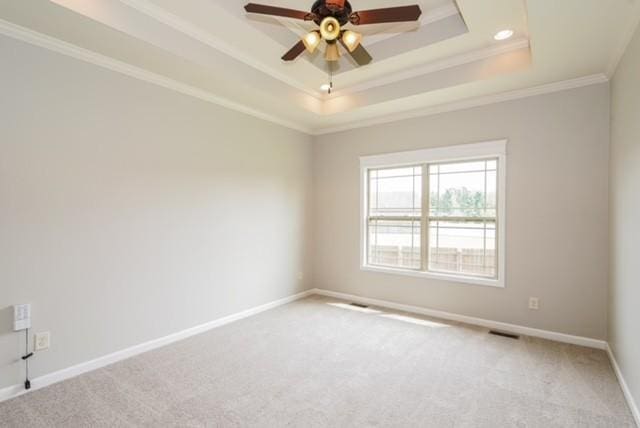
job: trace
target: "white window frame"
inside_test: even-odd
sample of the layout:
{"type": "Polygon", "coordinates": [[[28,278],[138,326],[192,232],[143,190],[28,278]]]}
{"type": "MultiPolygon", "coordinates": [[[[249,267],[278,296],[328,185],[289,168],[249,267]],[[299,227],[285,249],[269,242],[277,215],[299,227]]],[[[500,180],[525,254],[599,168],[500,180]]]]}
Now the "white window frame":
{"type": "MultiPolygon", "coordinates": [[[[506,152],[507,140],[497,140],[485,142],[387,154],[360,157],[360,266],[362,271],[367,271],[457,282],[457,283],[498,287],[505,287],[506,235],[506,152]],[[471,161],[490,158],[498,159],[497,208],[497,237],[496,241],[497,249],[497,278],[483,278],[450,273],[441,273],[367,265],[368,238],[367,234],[368,198],[368,173],[370,169],[388,168],[447,162],[471,161]]],[[[420,233],[429,233],[423,228],[420,233]]],[[[423,210],[428,209],[423,203],[423,210]]]]}

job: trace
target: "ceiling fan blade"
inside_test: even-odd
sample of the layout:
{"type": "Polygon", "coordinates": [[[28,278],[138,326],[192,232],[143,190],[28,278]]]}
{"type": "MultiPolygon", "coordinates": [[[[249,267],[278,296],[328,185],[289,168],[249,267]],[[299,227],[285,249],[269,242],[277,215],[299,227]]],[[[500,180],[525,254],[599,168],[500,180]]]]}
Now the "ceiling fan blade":
{"type": "Polygon", "coordinates": [[[304,52],[306,48],[303,42],[304,41],[300,41],[290,49],[282,58],[282,60],[287,61],[292,61],[295,59],[304,52]]]}
{"type": "Polygon", "coordinates": [[[361,25],[396,22],[417,21],[421,15],[421,8],[417,5],[413,5],[411,6],[407,6],[359,11],[352,13],[349,19],[352,24],[357,25],[361,25]]]}
{"type": "Polygon", "coordinates": [[[353,52],[349,51],[349,50],[341,38],[340,40],[341,43],[345,49],[355,61],[359,66],[363,66],[369,64],[373,59],[366,49],[360,44],[353,52]]]}
{"type": "Polygon", "coordinates": [[[251,13],[292,18],[299,19],[307,21],[311,21],[315,19],[316,15],[312,13],[308,12],[285,8],[271,6],[252,3],[248,3],[245,7],[246,12],[251,13]]]}

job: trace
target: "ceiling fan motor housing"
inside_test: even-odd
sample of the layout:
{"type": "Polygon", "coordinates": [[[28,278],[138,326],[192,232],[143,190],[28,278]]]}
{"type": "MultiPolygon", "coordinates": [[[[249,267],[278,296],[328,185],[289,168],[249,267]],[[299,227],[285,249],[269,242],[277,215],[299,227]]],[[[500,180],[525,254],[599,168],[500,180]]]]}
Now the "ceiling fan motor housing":
{"type": "Polygon", "coordinates": [[[331,0],[317,0],[312,7],[311,12],[316,15],[316,19],[314,21],[317,25],[321,25],[323,19],[330,16],[336,18],[341,26],[345,25],[349,22],[349,18],[352,13],[352,8],[351,4],[347,1],[344,2],[344,8],[336,10],[332,10],[332,8],[329,8],[327,4],[331,0]]]}

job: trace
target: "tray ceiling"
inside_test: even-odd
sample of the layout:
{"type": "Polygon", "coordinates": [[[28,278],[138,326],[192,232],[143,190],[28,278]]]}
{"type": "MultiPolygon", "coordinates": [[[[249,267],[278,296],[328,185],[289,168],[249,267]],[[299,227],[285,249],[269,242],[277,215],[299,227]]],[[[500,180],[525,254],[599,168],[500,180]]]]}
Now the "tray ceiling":
{"type": "MultiPolygon", "coordinates": [[[[375,59],[369,66],[357,67],[345,54],[334,72],[335,93],[327,95],[319,89],[328,79],[328,68],[321,54],[303,55],[293,63],[283,63],[280,58],[313,24],[282,18],[247,15],[238,0],[92,0],[31,0],[0,3],[0,32],[207,100],[310,133],[322,133],[477,103],[484,97],[494,98],[560,82],[573,82],[558,87],[604,81],[614,67],[640,16],[639,0],[565,0],[557,2],[514,0],[418,0],[423,12],[420,22],[363,26],[357,29],[365,35],[363,43],[375,59]],[[505,28],[514,30],[514,36],[506,41],[495,41],[492,35],[505,28]]],[[[417,2],[402,0],[351,0],[354,10],[405,5],[417,2]]],[[[299,0],[269,0],[262,3],[298,9],[305,8],[299,0]]]]}

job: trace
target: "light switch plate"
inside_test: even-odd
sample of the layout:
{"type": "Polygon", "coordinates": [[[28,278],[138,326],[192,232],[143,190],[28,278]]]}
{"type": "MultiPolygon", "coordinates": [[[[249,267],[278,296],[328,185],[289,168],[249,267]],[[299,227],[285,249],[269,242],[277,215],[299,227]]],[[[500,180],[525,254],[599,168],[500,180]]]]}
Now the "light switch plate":
{"type": "Polygon", "coordinates": [[[31,327],[31,304],[19,304],[13,306],[14,314],[14,331],[19,331],[24,330],[31,327]]]}

